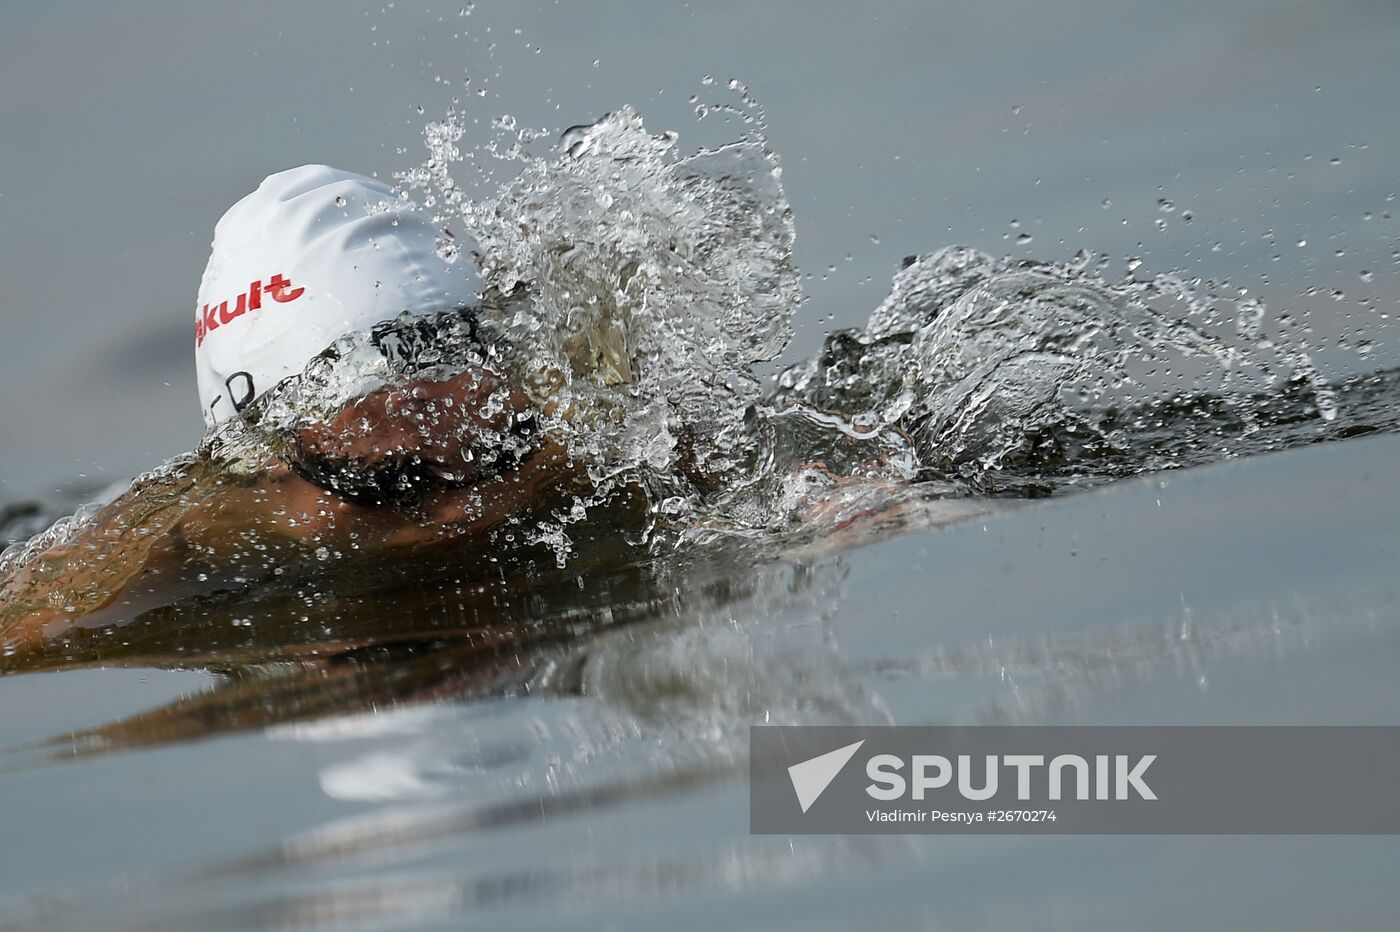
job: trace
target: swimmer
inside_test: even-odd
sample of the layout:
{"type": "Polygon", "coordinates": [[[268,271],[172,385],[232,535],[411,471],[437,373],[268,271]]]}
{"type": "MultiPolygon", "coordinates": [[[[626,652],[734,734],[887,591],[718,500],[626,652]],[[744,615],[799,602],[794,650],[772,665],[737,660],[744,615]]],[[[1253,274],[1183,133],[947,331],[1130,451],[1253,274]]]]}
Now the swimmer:
{"type": "MultiPolygon", "coordinates": [[[[62,645],[76,626],[96,630],[122,624],[175,598],[245,591],[294,566],[314,573],[323,592],[341,592],[364,580],[364,560],[318,568],[318,553],[373,555],[375,580],[415,571],[430,556],[459,561],[465,549],[491,547],[491,530],[551,514],[591,491],[586,472],[571,461],[565,443],[538,425],[555,413],[547,376],[519,371],[485,319],[513,298],[488,292],[468,259],[449,261],[439,256],[440,239],[450,236],[421,209],[376,180],[322,166],[306,166],[272,175],[220,219],[198,293],[194,330],[199,399],[208,433],[198,452],[134,484],[77,529],[0,573],[0,667],[23,668],[45,646],[62,645]],[[409,357],[446,355],[439,370],[426,367],[372,386],[318,420],[297,410],[293,429],[268,431],[252,461],[238,447],[239,428],[257,421],[314,359],[334,359],[353,334],[356,348],[395,358],[403,341],[431,344],[446,330],[466,337],[443,355],[410,347],[409,357]]],[[[811,503],[807,516],[839,533],[858,518],[912,505],[916,498],[889,484],[829,474],[822,481],[851,493],[811,503]]],[[[641,493],[624,488],[598,519],[609,526],[640,522],[641,493]]],[[[699,489],[708,478],[688,460],[700,445],[699,432],[678,436],[682,470],[699,489]]],[[[588,345],[581,354],[615,364],[606,349],[588,345]]]]}
{"type": "MultiPolygon", "coordinates": [[[[582,483],[560,444],[532,433],[531,407],[501,366],[479,365],[378,388],[351,401],[322,424],[303,425],[286,448],[233,474],[217,465],[207,443],[189,460],[135,484],[68,538],[0,577],[0,643],[10,652],[53,636],[81,618],[87,627],[118,610],[128,615],[161,590],[191,585],[219,567],[233,574],[254,560],[264,568],[280,553],[322,547],[409,553],[444,540],[478,537],[508,518],[558,505],[582,483]],[[516,454],[484,461],[470,441],[485,434],[510,438],[516,454]]],[[[374,179],[313,164],[272,175],[224,215],[215,228],[211,255],[199,287],[194,336],[199,398],[209,432],[242,413],[338,339],[403,315],[458,315],[472,334],[483,284],[468,260],[450,262],[438,256],[438,239],[449,235],[423,210],[374,179]]]]}

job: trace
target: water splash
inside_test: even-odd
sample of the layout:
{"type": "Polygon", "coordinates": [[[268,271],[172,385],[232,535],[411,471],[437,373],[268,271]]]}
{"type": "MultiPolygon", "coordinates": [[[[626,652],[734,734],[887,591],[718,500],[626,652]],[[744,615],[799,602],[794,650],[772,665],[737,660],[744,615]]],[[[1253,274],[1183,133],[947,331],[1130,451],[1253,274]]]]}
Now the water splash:
{"type": "Polygon", "coordinates": [[[556,151],[534,156],[527,150],[538,134],[517,129],[514,120],[498,121],[492,152],[519,165],[519,173],[490,200],[464,201],[447,168],[462,157],[454,147],[461,130],[456,113],[427,133],[430,158],[400,179],[422,199],[454,207],[439,219],[465,226],[479,244],[483,275],[499,300],[488,301],[481,317],[516,365],[513,375],[542,417],[541,428],[563,439],[602,496],[623,483],[647,489],[657,523],[674,523],[701,510],[700,486],[716,486],[754,453],[745,421],[764,393],[754,365],[776,358],[790,340],[792,315],[801,302],[798,274],[792,261],[793,223],[777,158],[764,139],[761,109],[739,88],[738,112],[749,129],[731,144],[682,156],[675,133],[650,134],[637,113],[626,107],[563,133],[556,151]]]}
{"type": "MultiPolygon", "coordinates": [[[[721,113],[740,129],[730,144],[684,155],[676,133],[652,134],[630,107],[565,131],[555,145],[536,151],[545,134],[500,117],[489,145],[464,152],[461,114],[427,126],[428,160],[399,179],[445,226],[444,254],[461,258],[453,228],[472,236],[488,288],[479,308],[394,320],[343,338],[184,458],[137,484],[167,488],[172,513],[201,470],[249,480],[279,462],[350,500],[407,509],[428,487],[482,487],[553,444],[583,481],[560,506],[491,529],[496,543],[547,547],[561,565],[576,551],[570,529],[622,495],[641,496],[643,521],[617,532],[660,553],[680,543],[737,537],[771,542],[822,528],[842,506],[919,483],[926,495],[1043,494],[1063,487],[1396,426],[1396,406],[1365,401],[1395,386],[1387,377],[1329,386],[1312,363],[1304,336],[1245,294],[1169,275],[1112,278],[1106,257],[1083,253],[1066,262],[1034,262],[955,246],[908,259],[864,328],[833,332],[816,358],[788,368],[766,389],[756,367],[782,354],[803,299],[793,256],[793,219],[758,103],[735,81],[736,103],[698,104],[699,118],[721,113]],[[406,434],[371,458],[336,453],[381,412],[393,409],[406,434]],[[491,196],[474,201],[452,171],[482,153],[515,171],[491,196]],[[421,393],[414,384],[468,379],[467,405],[421,393]]],[[[0,575],[11,574],[92,522],[89,508],[0,557],[0,575]]]]}
{"type": "Polygon", "coordinates": [[[814,359],[784,371],[779,377],[774,402],[807,404],[839,413],[871,428],[904,430],[912,438],[922,475],[962,479],[981,491],[1034,491],[1036,486],[1126,475],[1267,448],[1268,406],[1288,397],[1292,416],[1331,421],[1337,416],[1335,392],[1318,373],[1297,334],[1275,321],[1276,333],[1265,334],[1264,307],[1251,297],[1219,295],[1210,285],[1164,275],[1143,281],[1128,277],[1114,282],[1104,275],[1106,260],[1083,253],[1067,264],[1000,258],[972,249],[952,247],[908,259],[864,329],[834,332],[814,359]]]}

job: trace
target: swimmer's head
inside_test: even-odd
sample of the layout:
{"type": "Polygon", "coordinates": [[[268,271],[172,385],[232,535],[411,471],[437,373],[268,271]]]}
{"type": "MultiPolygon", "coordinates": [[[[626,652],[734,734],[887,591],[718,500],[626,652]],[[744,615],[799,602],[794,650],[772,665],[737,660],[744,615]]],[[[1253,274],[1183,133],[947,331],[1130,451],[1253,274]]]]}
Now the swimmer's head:
{"type": "Polygon", "coordinates": [[[432,314],[475,302],[483,285],[469,257],[473,244],[455,241],[460,258],[449,263],[438,255],[438,241],[449,236],[425,211],[374,179],[320,165],[308,165],[269,176],[258,189],[232,206],[216,225],[211,255],[197,294],[195,355],[200,399],[206,426],[213,428],[287,377],[299,373],[310,360],[341,336],[367,328],[403,313],[432,314]]]}

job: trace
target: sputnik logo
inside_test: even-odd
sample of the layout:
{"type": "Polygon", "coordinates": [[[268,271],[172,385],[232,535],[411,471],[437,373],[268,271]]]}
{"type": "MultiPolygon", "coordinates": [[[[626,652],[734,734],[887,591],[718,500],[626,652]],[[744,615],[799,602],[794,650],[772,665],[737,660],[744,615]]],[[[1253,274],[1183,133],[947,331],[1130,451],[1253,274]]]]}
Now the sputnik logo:
{"type": "Polygon", "coordinates": [[[864,743],[864,739],[791,766],[788,772],[803,814],[808,811],[864,743]]]}

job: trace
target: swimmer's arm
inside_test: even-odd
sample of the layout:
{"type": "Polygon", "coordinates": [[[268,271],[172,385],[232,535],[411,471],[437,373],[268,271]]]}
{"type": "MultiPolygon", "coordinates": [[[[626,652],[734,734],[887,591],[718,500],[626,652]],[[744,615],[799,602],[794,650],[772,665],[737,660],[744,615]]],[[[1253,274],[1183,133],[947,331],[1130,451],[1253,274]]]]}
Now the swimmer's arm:
{"type": "Polygon", "coordinates": [[[153,566],[174,561],[179,548],[173,545],[172,533],[188,509],[188,495],[196,486],[197,464],[185,464],[140,481],[100,510],[71,534],[0,574],[0,643],[11,655],[22,645],[34,642],[48,631],[63,628],[68,620],[87,615],[111,604],[132,581],[153,566]]]}
{"type": "Polygon", "coordinates": [[[66,536],[0,575],[0,646],[8,659],[0,668],[21,668],[25,649],[59,635],[77,621],[132,599],[138,592],[154,592],[180,576],[234,561],[256,541],[256,553],[268,555],[268,547],[294,546],[343,526],[385,538],[402,523],[383,515],[340,515],[341,501],[291,473],[282,463],[268,463],[256,480],[238,480],[207,459],[201,458],[141,480],[66,536]]]}
{"type": "MultiPolygon", "coordinates": [[[[197,562],[218,567],[246,551],[250,542],[296,548],[353,545],[362,548],[414,546],[486,531],[514,515],[556,504],[548,492],[573,487],[578,477],[561,448],[543,441],[532,456],[505,474],[426,491],[411,513],[392,507],[368,507],[350,502],[303,478],[279,460],[268,461],[255,479],[234,479],[203,457],[138,483],[98,513],[76,533],[0,577],[0,647],[16,648],[63,630],[75,620],[110,607],[139,582],[153,588],[197,562]]],[[[352,459],[372,467],[408,454],[458,470],[471,452],[463,447],[477,429],[501,430],[526,407],[518,395],[503,392],[501,379],[488,372],[467,371],[449,380],[420,382],[374,393],[347,406],[331,424],[303,433],[302,446],[310,453],[352,459]]]]}
{"type": "Polygon", "coordinates": [[[464,488],[440,488],[425,494],[411,514],[394,507],[367,507],[350,503],[294,474],[284,463],[269,462],[254,481],[232,479],[206,459],[144,481],[104,508],[71,537],[53,545],[0,578],[0,669],[24,669],[24,657],[83,618],[145,594],[159,593],[162,585],[205,571],[230,573],[241,560],[253,558],[253,571],[272,562],[301,560],[321,546],[370,552],[387,549],[407,549],[485,533],[512,517],[558,506],[579,479],[563,448],[547,443],[514,470],[464,488]]]}

